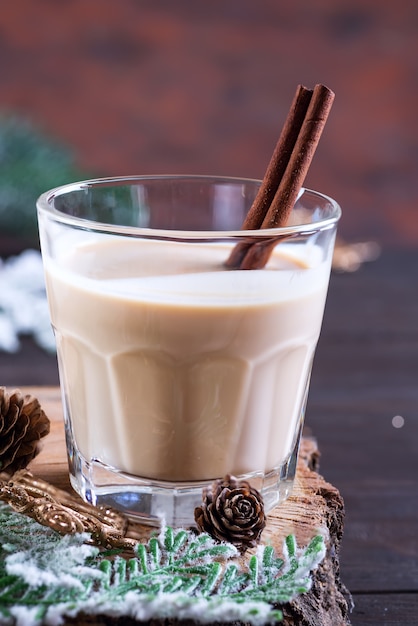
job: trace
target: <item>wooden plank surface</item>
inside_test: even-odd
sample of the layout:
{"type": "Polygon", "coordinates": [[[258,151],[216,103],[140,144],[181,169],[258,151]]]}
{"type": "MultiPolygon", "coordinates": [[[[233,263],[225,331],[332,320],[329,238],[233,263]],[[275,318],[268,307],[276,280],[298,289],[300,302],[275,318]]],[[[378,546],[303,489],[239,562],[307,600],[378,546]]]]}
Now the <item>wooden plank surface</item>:
{"type": "Polygon", "coordinates": [[[418,600],[416,591],[412,593],[394,594],[355,594],[355,608],[353,616],[353,626],[394,626],[415,625],[418,623],[417,616],[418,600]]]}
{"type": "Polygon", "coordinates": [[[395,252],[383,251],[381,258],[352,275],[336,275],[332,277],[323,330],[315,361],[306,422],[318,436],[321,452],[321,470],[342,493],[346,507],[346,524],[341,559],[342,576],[353,595],[356,604],[351,621],[357,626],[372,624],[418,624],[418,362],[418,254],[416,250],[399,250],[395,252]],[[391,422],[396,415],[404,418],[403,427],[395,428],[391,422]]]}
{"type": "Polygon", "coordinates": [[[39,401],[44,411],[49,418],[51,424],[50,433],[41,441],[39,454],[31,463],[29,468],[35,475],[61,489],[72,492],[69,480],[68,467],[66,453],[62,405],[58,387],[21,387],[22,392],[35,396],[39,401]]]}

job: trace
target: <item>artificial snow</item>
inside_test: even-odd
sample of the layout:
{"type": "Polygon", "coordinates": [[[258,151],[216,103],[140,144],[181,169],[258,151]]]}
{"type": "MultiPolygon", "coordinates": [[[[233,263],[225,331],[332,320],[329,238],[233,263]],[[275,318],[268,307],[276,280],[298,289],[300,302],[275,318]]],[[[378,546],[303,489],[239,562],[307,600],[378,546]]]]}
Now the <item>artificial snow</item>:
{"type": "Polygon", "coordinates": [[[43,269],[40,251],[29,249],[17,256],[11,257],[6,260],[0,260],[0,350],[12,353],[18,352],[20,345],[19,336],[24,335],[30,335],[40,347],[49,352],[55,352],[55,341],[51,326],[47,303],[43,269]]]}

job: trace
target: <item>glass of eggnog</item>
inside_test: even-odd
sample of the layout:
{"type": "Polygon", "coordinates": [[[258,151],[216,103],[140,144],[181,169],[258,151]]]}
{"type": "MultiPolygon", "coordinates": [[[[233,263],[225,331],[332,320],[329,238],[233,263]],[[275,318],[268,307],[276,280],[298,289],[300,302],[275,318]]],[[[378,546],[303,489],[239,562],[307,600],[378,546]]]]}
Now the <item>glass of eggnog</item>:
{"type": "Polygon", "coordinates": [[[88,503],[109,505],[155,524],[161,519],[173,526],[190,525],[204,487],[227,474],[249,481],[263,495],[266,511],[285,499],[292,489],[314,353],[319,336],[329,280],[334,241],[340,208],[332,198],[303,188],[285,227],[242,231],[241,224],[258,191],[261,181],[220,177],[149,176],[100,179],[66,185],[43,194],[38,201],[39,228],[51,320],[56,339],[71,484],[88,503]],[[269,253],[265,264],[256,270],[230,266],[227,262],[235,250],[268,244],[269,253]]]}

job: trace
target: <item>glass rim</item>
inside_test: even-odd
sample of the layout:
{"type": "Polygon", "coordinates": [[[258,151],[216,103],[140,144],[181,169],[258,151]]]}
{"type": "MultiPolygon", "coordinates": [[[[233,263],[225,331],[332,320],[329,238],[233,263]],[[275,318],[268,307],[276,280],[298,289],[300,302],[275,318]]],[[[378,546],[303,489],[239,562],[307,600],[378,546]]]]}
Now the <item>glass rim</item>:
{"type": "Polygon", "coordinates": [[[68,215],[55,208],[53,203],[55,198],[72,192],[84,190],[95,187],[105,187],[140,184],[149,181],[174,181],[195,182],[200,180],[205,183],[220,184],[256,184],[260,185],[262,181],[258,179],[224,176],[208,175],[134,175],[125,176],[106,177],[82,180],[56,187],[41,194],[37,200],[36,205],[39,214],[47,214],[57,222],[82,230],[104,234],[144,238],[153,238],[187,240],[197,239],[241,238],[245,236],[262,238],[288,235],[305,235],[325,230],[337,223],[341,216],[341,209],[339,204],[330,196],[308,188],[302,187],[298,200],[306,193],[327,201],[332,208],[331,216],[313,222],[272,228],[245,230],[241,229],[213,230],[193,230],[167,229],[110,224],[79,217],[68,215]]]}

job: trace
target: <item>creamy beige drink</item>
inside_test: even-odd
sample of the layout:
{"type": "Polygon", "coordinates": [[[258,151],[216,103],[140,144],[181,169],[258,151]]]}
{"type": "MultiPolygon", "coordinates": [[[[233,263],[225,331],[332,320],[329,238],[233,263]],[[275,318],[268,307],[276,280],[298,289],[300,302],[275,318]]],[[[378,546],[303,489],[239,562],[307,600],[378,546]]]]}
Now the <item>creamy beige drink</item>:
{"type": "Polygon", "coordinates": [[[61,368],[76,446],[87,461],[94,460],[136,476],[169,481],[193,481],[231,474],[239,475],[258,471],[269,472],[283,463],[294,448],[294,440],[321,323],[329,276],[329,262],[322,262],[319,248],[281,243],[265,269],[252,271],[221,271],[231,248],[220,243],[195,245],[144,240],[140,242],[117,237],[107,241],[88,241],[62,250],[52,264],[47,259],[45,265],[52,322],[56,332],[61,368]]]}

